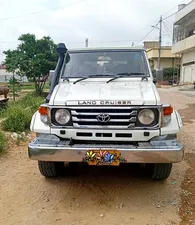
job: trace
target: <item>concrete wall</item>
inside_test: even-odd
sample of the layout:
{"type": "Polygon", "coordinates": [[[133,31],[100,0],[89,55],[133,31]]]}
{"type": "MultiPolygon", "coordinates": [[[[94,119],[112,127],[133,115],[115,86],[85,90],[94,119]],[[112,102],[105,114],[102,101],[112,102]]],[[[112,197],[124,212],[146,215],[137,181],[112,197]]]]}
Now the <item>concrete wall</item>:
{"type": "Polygon", "coordinates": [[[159,48],[159,41],[145,41],[144,44],[144,48],[147,49],[155,48],[159,48]]]}
{"type": "Polygon", "coordinates": [[[173,54],[177,54],[190,50],[194,48],[195,50],[195,35],[194,35],[192,36],[191,36],[185,39],[174,44],[173,44],[172,48],[172,52],[173,54]]]}
{"type": "Polygon", "coordinates": [[[186,52],[183,54],[182,63],[187,63],[195,61],[195,50],[190,51],[186,52]]]}
{"type": "MultiPolygon", "coordinates": [[[[166,59],[162,58],[161,59],[161,68],[167,68],[174,67],[174,59],[172,58],[164,58],[166,59]]],[[[157,69],[158,67],[158,59],[156,58],[151,60],[150,59],[150,64],[153,69],[157,69]]]]}
{"type": "Polygon", "coordinates": [[[162,59],[161,62],[161,67],[163,68],[167,68],[174,67],[174,58],[170,59],[166,58],[164,59],[162,59]]]}
{"type": "MultiPolygon", "coordinates": [[[[166,47],[168,48],[162,47],[161,52],[161,57],[164,58],[173,58],[175,57],[173,53],[172,55],[172,52],[171,47],[166,47]]],[[[154,49],[150,49],[146,51],[149,59],[152,58],[157,58],[158,56],[158,49],[156,48],[154,49]]]]}
{"type": "Polygon", "coordinates": [[[12,74],[8,72],[4,69],[0,69],[0,76],[12,75],[12,74]]]}
{"type": "Polygon", "coordinates": [[[187,5],[186,6],[186,7],[176,13],[175,18],[175,22],[177,22],[183,18],[185,16],[195,9],[195,0],[193,1],[192,1],[187,5]]]}
{"type": "Polygon", "coordinates": [[[182,84],[193,83],[191,82],[195,81],[195,51],[187,51],[189,52],[184,52],[182,58],[181,74],[180,79],[180,83],[182,84]]]}
{"type": "MultiPolygon", "coordinates": [[[[0,69],[0,82],[8,82],[11,77],[12,79],[13,75],[12,74],[8,72],[4,69],[0,69]]],[[[28,82],[28,79],[26,77],[22,77],[15,75],[15,78],[19,80],[21,82],[28,82]]]]}
{"type": "MultiPolygon", "coordinates": [[[[174,61],[175,55],[172,54],[171,47],[167,47],[163,46],[161,52],[161,68],[167,68],[174,67],[174,61]]],[[[154,48],[152,49],[148,49],[146,52],[152,68],[157,69],[158,67],[158,48],[154,48]]]]}

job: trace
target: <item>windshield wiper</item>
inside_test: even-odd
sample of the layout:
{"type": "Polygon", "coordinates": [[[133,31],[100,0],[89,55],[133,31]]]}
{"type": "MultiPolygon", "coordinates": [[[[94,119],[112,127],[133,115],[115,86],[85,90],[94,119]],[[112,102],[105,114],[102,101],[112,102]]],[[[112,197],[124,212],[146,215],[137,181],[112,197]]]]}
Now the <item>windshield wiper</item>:
{"type": "Polygon", "coordinates": [[[85,77],[79,79],[72,83],[75,84],[76,84],[76,83],[84,80],[90,78],[98,77],[102,77],[109,76],[109,77],[115,75],[113,74],[96,74],[92,75],[85,77]]]}
{"type": "Polygon", "coordinates": [[[108,83],[119,78],[124,77],[128,77],[134,75],[145,75],[145,73],[118,73],[117,76],[114,77],[107,81],[107,83],[108,83]]]}

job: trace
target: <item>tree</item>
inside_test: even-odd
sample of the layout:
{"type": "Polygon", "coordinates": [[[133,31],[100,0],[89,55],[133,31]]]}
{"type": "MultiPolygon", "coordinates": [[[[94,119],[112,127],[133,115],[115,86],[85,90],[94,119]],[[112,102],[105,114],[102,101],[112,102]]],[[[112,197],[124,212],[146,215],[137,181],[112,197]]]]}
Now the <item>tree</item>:
{"type": "MultiPolygon", "coordinates": [[[[13,95],[13,99],[15,102],[15,97],[16,97],[19,95],[17,94],[18,90],[16,86],[17,82],[17,81],[15,77],[15,75],[18,71],[19,61],[18,54],[17,50],[12,50],[14,51],[9,50],[7,51],[6,52],[6,70],[12,73],[13,75],[13,76],[9,81],[9,88],[11,85],[11,91],[13,95]]],[[[5,66],[5,61],[4,64],[5,66]]]]}
{"type": "Polygon", "coordinates": [[[3,63],[5,66],[6,64],[6,69],[7,71],[12,73],[15,74],[16,74],[16,72],[18,68],[19,64],[18,66],[18,51],[16,50],[8,50],[3,52],[5,53],[3,54],[6,54],[6,58],[4,62],[3,63]]]}
{"type": "Polygon", "coordinates": [[[45,83],[49,74],[49,71],[54,69],[57,62],[58,56],[56,50],[56,45],[50,37],[44,37],[41,39],[36,39],[35,35],[31,34],[23,34],[17,39],[22,42],[18,46],[16,50],[10,50],[3,52],[6,56],[5,61],[6,66],[8,71],[16,73],[21,76],[25,76],[35,84],[35,90],[38,95],[41,95],[43,91],[45,83]]]}
{"type": "Polygon", "coordinates": [[[20,85],[17,79],[13,76],[13,78],[9,79],[9,83],[8,87],[12,86],[11,87],[11,90],[10,91],[12,94],[14,102],[15,102],[15,98],[20,96],[18,94],[20,91],[20,85]]]}

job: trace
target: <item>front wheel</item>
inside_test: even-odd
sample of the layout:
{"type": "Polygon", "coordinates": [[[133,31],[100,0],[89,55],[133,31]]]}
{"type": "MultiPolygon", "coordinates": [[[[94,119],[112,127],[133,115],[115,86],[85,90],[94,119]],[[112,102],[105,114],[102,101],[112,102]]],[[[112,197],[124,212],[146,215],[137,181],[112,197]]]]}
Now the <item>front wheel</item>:
{"type": "Polygon", "coordinates": [[[64,167],[64,163],[62,162],[54,162],[42,161],[38,161],[38,164],[39,170],[42,175],[46,177],[55,177],[59,176],[62,172],[64,167]]]}
{"type": "Polygon", "coordinates": [[[163,180],[167,179],[170,175],[172,168],[172,163],[154,163],[156,164],[152,164],[152,169],[151,171],[152,179],[159,180],[163,180]]]}

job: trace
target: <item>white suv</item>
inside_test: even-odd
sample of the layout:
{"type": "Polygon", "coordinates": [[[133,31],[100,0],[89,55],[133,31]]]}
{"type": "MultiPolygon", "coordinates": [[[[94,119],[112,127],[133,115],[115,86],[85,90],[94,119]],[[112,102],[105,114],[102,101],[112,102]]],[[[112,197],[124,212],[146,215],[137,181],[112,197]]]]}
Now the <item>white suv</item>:
{"type": "Polygon", "coordinates": [[[47,177],[57,176],[63,168],[65,162],[84,162],[90,165],[102,165],[117,166],[121,163],[143,163],[146,167],[150,168],[152,178],[161,180],[165,179],[170,175],[172,164],[181,161],[184,153],[183,146],[177,141],[176,136],[182,126],[182,122],[179,113],[175,111],[171,105],[162,103],[155,85],[146,54],[143,49],[127,48],[115,48],[93,49],[88,48],[72,50],[67,50],[64,44],[60,43],[57,48],[59,57],[55,72],[52,77],[51,88],[45,104],[41,105],[37,112],[33,116],[31,124],[31,130],[37,133],[37,138],[28,145],[29,158],[37,160],[41,174],[47,177]]]}

